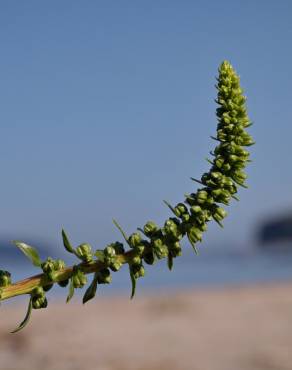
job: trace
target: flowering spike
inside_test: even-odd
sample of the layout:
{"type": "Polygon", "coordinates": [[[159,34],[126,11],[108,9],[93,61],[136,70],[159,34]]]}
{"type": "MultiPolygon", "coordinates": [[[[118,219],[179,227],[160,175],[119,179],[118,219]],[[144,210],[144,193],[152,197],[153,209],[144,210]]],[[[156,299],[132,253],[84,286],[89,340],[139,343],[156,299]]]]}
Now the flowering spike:
{"type": "Polygon", "coordinates": [[[124,264],[128,264],[132,286],[131,298],[133,298],[136,288],[136,280],[145,274],[144,263],[152,265],[158,259],[167,258],[169,270],[173,268],[173,259],[182,254],[181,239],[186,235],[197,254],[196,246],[202,239],[203,234],[207,229],[207,223],[213,220],[223,227],[222,222],[227,215],[226,211],[220,204],[228,205],[232,199],[237,199],[238,186],[246,187],[245,181],[247,177],[244,170],[249,161],[249,152],[245,149],[255,142],[246,130],[251,125],[246,108],[246,99],[240,85],[240,79],[229,62],[225,61],[219,66],[219,74],[216,87],[218,91],[216,102],[219,106],[216,111],[218,123],[216,135],[211,138],[216,141],[217,145],[211,153],[212,160],[207,159],[211,166],[209,172],[204,173],[200,180],[191,179],[200,184],[200,188],[192,193],[185,196],[185,200],[174,207],[165,201],[175,216],[167,220],[161,228],[152,221],[148,221],[143,228],[138,229],[142,234],[135,232],[128,237],[119,224],[113,219],[114,224],[119,230],[130,248],[125,250],[124,245],[118,241],[107,245],[104,249],[98,249],[94,252],[89,244],[84,243],[75,248],[71,244],[64,230],[62,230],[62,238],[65,249],[79,259],[79,264],[66,268],[64,261],[48,258],[42,264],[35,249],[23,243],[15,243],[35,265],[41,268],[43,273],[19,282],[12,284],[10,273],[4,270],[0,270],[0,301],[19,295],[26,294],[30,295],[28,310],[25,318],[16,331],[20,330],[27,324],[32,309],[46,308],[47,304],[46,292],[56,283],[64,287],[70,282],[67,303],[72,298],[75,288],[82,288],[87,282],[86,274],[94,274],[92,282],[86,291],[83,299],[83,303],[93,298],[96,292],[97,284],[108,284],[112,282],[111,271],[117,272],[124,264]]]}

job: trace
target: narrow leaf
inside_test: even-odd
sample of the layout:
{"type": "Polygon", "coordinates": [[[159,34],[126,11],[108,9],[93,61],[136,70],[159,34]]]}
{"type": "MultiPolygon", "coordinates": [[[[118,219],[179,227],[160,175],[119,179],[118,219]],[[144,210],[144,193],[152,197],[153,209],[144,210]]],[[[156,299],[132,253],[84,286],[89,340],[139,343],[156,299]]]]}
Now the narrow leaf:
{"type": "Polygon", "coordinates": [[[27,312],[24,319],[21,323],[16,329],[11,332],[11,333],[15,333],[19,331],[25,327],[29,321],[31,315],[32,307],[32,298],[30,298],[27,310],[27,312]]]}
{"type": "Polygon", "coordinates": [[[173,257],[169,254],[168,253],[167,261],[169,270],[171,271],[173,267],[173,257]]]}
{"type": "Polygon", "coordinates": [[[132,300],[135,294],[136,288],[136,280],[132,272],[130,271],[131,282],[132,284],[131,297],[130,297],[132,300]]]}
{"type": "Polygon", "coordinates": [[[93,279],[90,285],[86,291],[83,298],[83,304],[84,304],[88,301],[95,297],[96,292],[97,288],[98,280],[98,275],[97,271],[94,275],[93,279]]]}
{"type": "Polygon", "coordinates": [[[224,225],[218,220],[214,219],[215,222],[222,228],[224,228],[224,225]]]}
{"type": "Polygon", "coordinates": [[[170,203],[169,203],[165,200],[163,200],[163,201],[170,210],[176,215],[175,209],[172,207],[170,203]]]}
{"type": "Polygon", "coordinates": [[[143,229],[139,227],[136,229],[142,233],[142,234],[146,236],[146,235],[143,229]]]}
{"type": "Polygon", "coordinates": [[[67,304],[72,298],[74,294],[74,290],[73,277],[71,277],[70,282],[68,295],[66,301],[67,304]]]}
{"type": "Polygon", "coordinates": [[[126,234],[122,228],[114,218],[113,221],[114,224],[118,229],[121,233],[127,243],[128,243],[128,238],[126,234]]]}
{"type": "Polygon", "coordinates": [[[70,242],[66,233],[64,229],[62,229],[62,235],[63,243],[65,248],[69,253],[73,253],[73,255],[75,251],[70,242]]]}
{"type": "Polygon", "coordinates": [[[191,180],[198,183],[202,185],[204,185],[202,181],[199,180],[192,177],[190,177],[191,180]]]}
{"type": "Polygon", "coordinates": [[[195,243],[192,242],[188,236],[188,238],[190,243],[192,247],[193,248],[196,255],[199,255],[199,252],[195,244],[195,243]]]}
{"type": "Polygon", "coordinates": [[[13,241],[14,244],[24,253],[26,257],[28,257],[31,261],[36,267],[40,267],[41,265],[41,261],[38,253],[36,249],[22,242],[18,241],[13,241]]]}

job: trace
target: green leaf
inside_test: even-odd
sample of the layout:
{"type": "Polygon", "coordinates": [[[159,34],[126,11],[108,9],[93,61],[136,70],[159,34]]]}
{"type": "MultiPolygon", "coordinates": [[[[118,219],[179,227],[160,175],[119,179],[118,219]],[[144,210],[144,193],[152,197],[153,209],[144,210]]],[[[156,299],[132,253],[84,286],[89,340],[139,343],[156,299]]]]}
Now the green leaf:
{"type": "Polygon", "coordinates": [[[74,294],[74,290],[73,277],[71,277],[70,282],[68,295],[66,301],[67,304],[72,298],[74,294]]]}
{"type": "Polygon", "coordinates": [[[136,288],[136,278],[135,278],[133,273],[130,271],[131,282],[132,284],[131,297],[130,297],[132,300],[135,294],[136,288]]]}
{"type": "Polygon", "coordinates": [[[173,257],[169,254],[168,253],[167,261],[169,270],[171,271],[173,267],[173,257]]]}
{"type": "Polygon", "coordinates": [[[73,253],[73,255],[75,251],[70,242],[64,229],[62,229],[62,235],[63,243],[65,248],[69,253],[73,253]]]}
{"type": "Polygon", "coordinates": [[[19,331],[25,327],[29,321],[30,317],[31,317],[32,305],[32,296],[29,301],[27,312],[24,319],[21,323],[16,329],[11,332],[11,333],[15,333],[19,331]]]}
{"type": "Polygon", "coordinates": [[[41,262],[40,258],[36,249],[22,242],[18,241],[13,241],[14,244],[27,256],[36,267],[40,267],[41,266],[41,262]]]}
{"type": "Polygon", "coordinates": [[[188,235],[188,237],[189,241],[196,255],[199,255],[199,252],[195,244],[192,240],[191,241],[188,235]]]}
{"type": "Polygon", "coordinates": [[[126,234],[122,228],[114,218],[113,221],[114,224],[118,229],[121,233],[127,243],[129,244],[128,238],[126,234]]]}
{"type": "Polygon", "coordinates": [[[90,285],[86,291],[83,297],[83,304],[84,304],[88,301],[95,297],[96,292],[97,288],[98,280],[98,275],[97,271],[94,275],[93,279],[90,285]]]}
{"type": "Polygon", "coordinates": [[[170,203],[169,203],[165,200],[163,200],[163,201],[170,210],[176,215],[176,213],[174,207],[172,207],[170,203]]]}
{"type": "Polygon", "coordinates": [[[192,177],[190,177],[191,180],[202,185],[204,185],[201,180],[196,179],[192,177]]]}

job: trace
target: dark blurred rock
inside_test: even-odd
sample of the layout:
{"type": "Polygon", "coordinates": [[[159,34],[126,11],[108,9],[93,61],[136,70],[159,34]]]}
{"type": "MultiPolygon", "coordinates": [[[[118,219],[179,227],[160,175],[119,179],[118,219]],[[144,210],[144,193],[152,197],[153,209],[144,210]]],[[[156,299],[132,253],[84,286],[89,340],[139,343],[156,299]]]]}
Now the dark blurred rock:
{"type": "Polygon", "coordinates": [[[267,249],[277,249],[275,248],[283,249],[283,248],[292,250],[292,212],[273,218],[269,219],[262,223],[259,228],[257,237],[259,242],[260,246],[267,249]]]}

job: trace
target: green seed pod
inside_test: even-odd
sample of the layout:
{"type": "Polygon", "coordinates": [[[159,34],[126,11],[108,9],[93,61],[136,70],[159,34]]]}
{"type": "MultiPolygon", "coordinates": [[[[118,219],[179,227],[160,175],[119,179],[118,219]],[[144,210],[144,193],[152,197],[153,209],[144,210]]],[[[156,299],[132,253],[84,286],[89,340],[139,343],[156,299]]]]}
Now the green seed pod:
{"type": "Polygon", "coordinates": [[[2,270],[0,270],[0,287],[5,287],[11,285],[11,276],[10,272],[2,270]]]}

